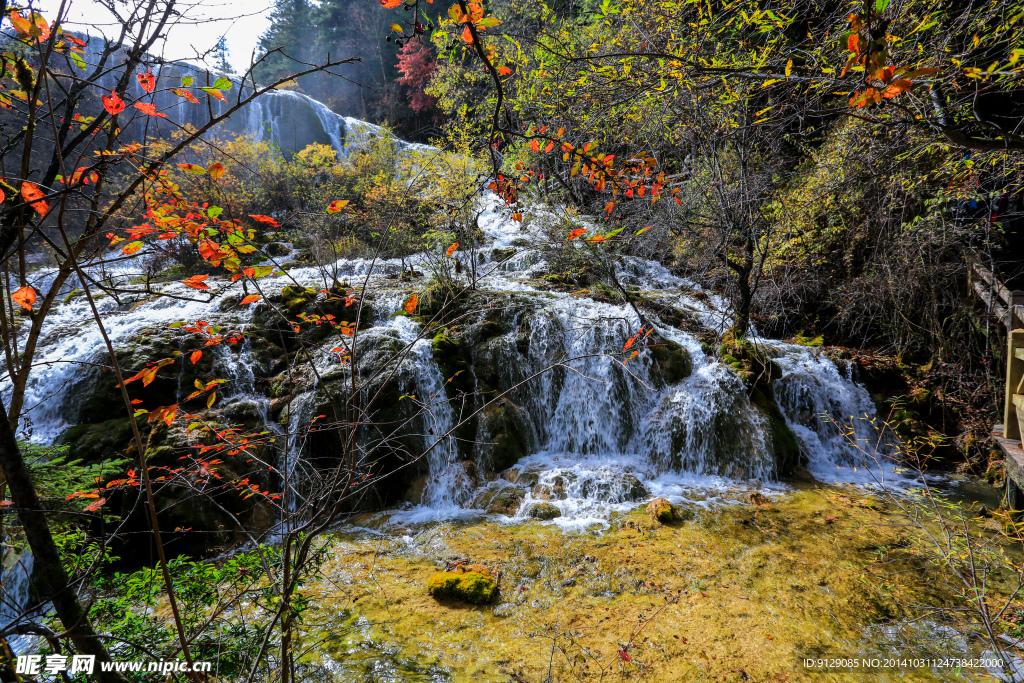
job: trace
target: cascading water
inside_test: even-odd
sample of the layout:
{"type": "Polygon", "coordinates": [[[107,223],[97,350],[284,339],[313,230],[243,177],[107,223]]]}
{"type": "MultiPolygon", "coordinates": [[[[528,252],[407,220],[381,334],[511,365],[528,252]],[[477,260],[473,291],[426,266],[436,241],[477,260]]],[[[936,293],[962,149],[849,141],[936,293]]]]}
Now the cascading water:
{"type": "MultiPolygon", "coordinates": [[[[441,516],[485,503],[487,494],[499,493],[513,474],[489,483],[484,475],[501,430],[517,432],[515,473],[529,473],[530,485],[520,485],[518,502],[505,513],[522,516],[539,501],[558,508],[564,523],[581,523],[653,495],[684,496],[686,487],[729,487],[746,480],[773,481],[778,471],[771,417],[751,401],[743,381],[690,334],[652,317],[642,321],[630,306],[541,289],[537,280],[548,265],[529,248],[501,261],[496,255],[530,236],[506,216],[496,197],[481,198],[479,222],[484,238],[477,270],[488,273],[478,285],[499,307],[508,304],[501,331],[472,348],[473,382],[497,392],[517,387],[481,418],[472,452],[447,433],[458,423],[446,376],[417,323],[393,316],[409,290],[393,280],[408,263],[423,263],[423,257],[400,260],[342,259],[328,268],[335,279],[368,279],[367,294],[375,324],[363,335],[378,332],[412,345],[409,361],[415,369],[401,390],[418,396],[427,409],[416,424],[428,453],[421,506],[412,515],[441,516]],[[643,324],[662,341],[625,364],[613,357],[643,324]]],[[[783,375],[774,384],[778,404],[811,472],[826,479],[844,476],[855,455],[830,421],[875,416],[867,393],[820,352],[775,341],[754,340],[768,349],[783,375]]],[[[104,347],[82,296],[56,306],[49,316],[26,398],[23,428],[33,441],[47,445],[81,418],[75,388],[94,382],[107,363],[104,347]]],[[[388,134],[377,126],[338,115],[300,92],[271,91],[224,124],[226,131],[246,134],[294,151],[313,141],[331,145],[342,155],[353,153],[362,140],[388,134]]],[[[298,476],[302,447],[299,437],[316,403],[315,386],[307,386],[290,400],[284,431],[272,400],[259,385],[252,347],[245,341],[239,351],[219,350],[217,373],[232,380],[225,388],[225,403],[267,425],[284,442],[278,456],[288,476],[298,476]]],[[[151,297],[121,304],[108,297],[98,302],[107,332],[118,349],[140,346],[140,330],[161,329],[179,320],[215,319],[223,326],[252,327],[251,313],[239,314],[222,300],[198,301],[178,282],[164,288],[186,300],[151,297]]],[[[618,280],[712,333],[721,332],[728,319],[728,304],[653,262],[630,258],[617,265],[618,280]]],[[[191,124],[194,109],[168,93],[158,93],[157,103],[176,125],[191,124]]],[[[295,281],[319,289],[331,286],[322,270],[307,267],[290,270],[295,281]]],[[[396,152],[411,155],[441,154],[437,149],[394,140],[396,152]]],[[[186,64],[161,69],[158,80],[200,74],[186,64]]],[[[313,354],[318,367],[329,368],[333,343],[323,343],[313,354]]],[[[870,448],[876,432],[868,420],[857,419],[857,433],[870,448]]],[[[133,267],[127,262],[105,267],[114,277],[129,278],[133,267]]],[[[32,275],[38,287],[53,276],[44,269],[32,275]]],[[[7,398],[12,388],[6,379],[1,388],[7,398]]]]}

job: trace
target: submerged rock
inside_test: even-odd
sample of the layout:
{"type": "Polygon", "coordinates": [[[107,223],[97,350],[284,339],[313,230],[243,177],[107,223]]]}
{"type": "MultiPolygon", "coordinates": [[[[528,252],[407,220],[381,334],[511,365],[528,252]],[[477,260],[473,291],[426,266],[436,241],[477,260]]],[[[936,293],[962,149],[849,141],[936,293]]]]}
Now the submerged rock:
{"type": "MultiPolygon", "coordinates": [[[[498,594],[497,582],[490,576],[479,571],[466,571],[461,567],[457,567],[456,571],[435,573],[429,580],[427,586],[429,594],[435,598],[444,597],[450,597],[476,604],[480,604],[492,602],[498,594]]],[[[472,569],[477,569],[479,565],[474,565],[472,569]]]]}
{"type": "Polygon", "coordinates": [[[515,515],[522,503],[524,496],[523,490],[516,487],[507,486],[494,493],[490,498],[486,505],[486,512],[493,514],[515,515]]]}
{"type": "Polygon", "coordinates": [[[535,519],[544,520],[550,520],[561,516],[561,511],[555,506],[549,503],[539,503],[531,505],[528,511],[528,516],[535,519]]]}
{"type": "Polygon", "coordinates": [[[668,524],[682,519],[682,516],[676,508],[667,499],[658,497],[648,504],[646,509],[647,513],[652,520],[664,524],[668,524]]]}

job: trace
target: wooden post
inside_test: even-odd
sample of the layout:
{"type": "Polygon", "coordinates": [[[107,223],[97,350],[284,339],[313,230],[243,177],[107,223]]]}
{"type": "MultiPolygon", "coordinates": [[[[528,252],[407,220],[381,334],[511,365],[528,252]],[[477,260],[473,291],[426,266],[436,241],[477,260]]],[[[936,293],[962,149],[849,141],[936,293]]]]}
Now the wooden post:
{"type": "Polygon", "coordinates": [[[1015,330],[1019,328],[1024,328],[1024,319],[1021,318],[1019,306],[1024,306],[1024,291],[1016,290],[1009,293],[1006,310],[1006,324],[1008,330],[1015,330]]]}
{"type": "Polygon", "coordinates": [[[1024,376],[1024,360],[1017,357],[1017,349],[1024,349],[1024,329],[1014,329],[1008,333],[1007,363],[1006,384],[1004,399],[1004,438],[1012,440],[1021,440],[1021,435],[1017,419],[1016,410],[1013,400],[1013,395],[1017,392],[1017,388],[1024,376]]]}

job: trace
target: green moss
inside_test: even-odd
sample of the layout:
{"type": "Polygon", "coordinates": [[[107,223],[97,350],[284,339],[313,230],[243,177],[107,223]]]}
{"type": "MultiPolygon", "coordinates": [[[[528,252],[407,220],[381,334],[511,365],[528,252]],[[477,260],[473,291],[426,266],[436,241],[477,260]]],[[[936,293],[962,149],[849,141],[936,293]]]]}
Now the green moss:
{"type": "Polygon", "coordinates": [[[544,520],[550,520],[561,516],[561,511],[555,506],[549,503],[538,503],[533,505],[532,505],[528,511],[528,516],[535,519],[544,520]]]}
{"type": "Polygon", "coordinates": [[[301,312],[306,306],[315,301],[317,293],[315,289],[303,287],[298,285],[288,285],[283,288],[281,292],[282,300],[282,305],[289,315],[296,315],[301,312]]]}
{"type": "Polygon", "coordinates": [[[765,420],[765,425],[768,436],[769,446],[780,473],[789,473],[799,464],[800,452],[796,437],[786,423],[784,417],[774,400],[763,392],[760,387],[755,387],[750,397],[751,402],[765,420]]]}
{"type": "Polygon", "coordinates": [[[65,444],[69,446],[68,455],[70,459],[91,463],[120,456],[124,449],[128,447],[133,437],[130,419],[124,416],[95,424],[86,424],[69,427],[57,440],[57,444],[65,444]]]}
{"type": "Polygon", "coordinates": [[[669,524],[682,518],[677,511],[675,507],[665,498],[656,498],[648,504],[646,509],[647,513],[651,519],[662,524],[669,524]]]}
{"type": "Polygon", "coordinates": [[[492,577],[473,571],[467,572],[438,572],[430,578],[427,585],[429,594],[435,597],[452,597],[476,604],[480,604],[492,602],[498,594],[497,584],[492,577]]]}
{"type": "Polygon", "coordinates": [[[659,368],[663,381],[667,384],[676,384],[690,375],[692,371],[692,360],[688,351],[676,342],[658,337],[650,347],[653,357],[659,368]]]}

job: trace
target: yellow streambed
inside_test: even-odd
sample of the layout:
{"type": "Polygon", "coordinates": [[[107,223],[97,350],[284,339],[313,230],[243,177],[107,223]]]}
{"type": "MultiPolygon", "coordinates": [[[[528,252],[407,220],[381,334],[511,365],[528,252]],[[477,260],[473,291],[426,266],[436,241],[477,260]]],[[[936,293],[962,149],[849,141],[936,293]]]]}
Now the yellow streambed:
{"type": "Polygon", "coordinates": [[[302,624],[303,666],[320,681],[698,681],[961,680],[953,670],[864,671],[854,674],[823,673],[803,667],[803,658],[856,656],[970,654],[943,640],[923,622],[905,631],[891,627],[893,620],[919,617],[922,609],[957,599],[937,588],[933,567],[885,547],[912,544],[914,535],[898,512],[858,490],[808,486],[777,497],[761,507],[742,501],[713,508],[693,508],[694,519],[665,527],[650,521],[640,505],[635,512],[611,517],[609,530],[569,532],[540,522],[506,523],[484,519],[474,522],[429,524],[406,530],[385,525],[379,516],[360,521],[379,525],[382,535],[366,532],[341,533],[335,538],[324,577],[303,590],[312,605],[302,624]],[[432,573],[457,560],[481,563],[500,573],[501,598],[494,604],[476,606],[429,597],[425,586],[432,573]]]}

